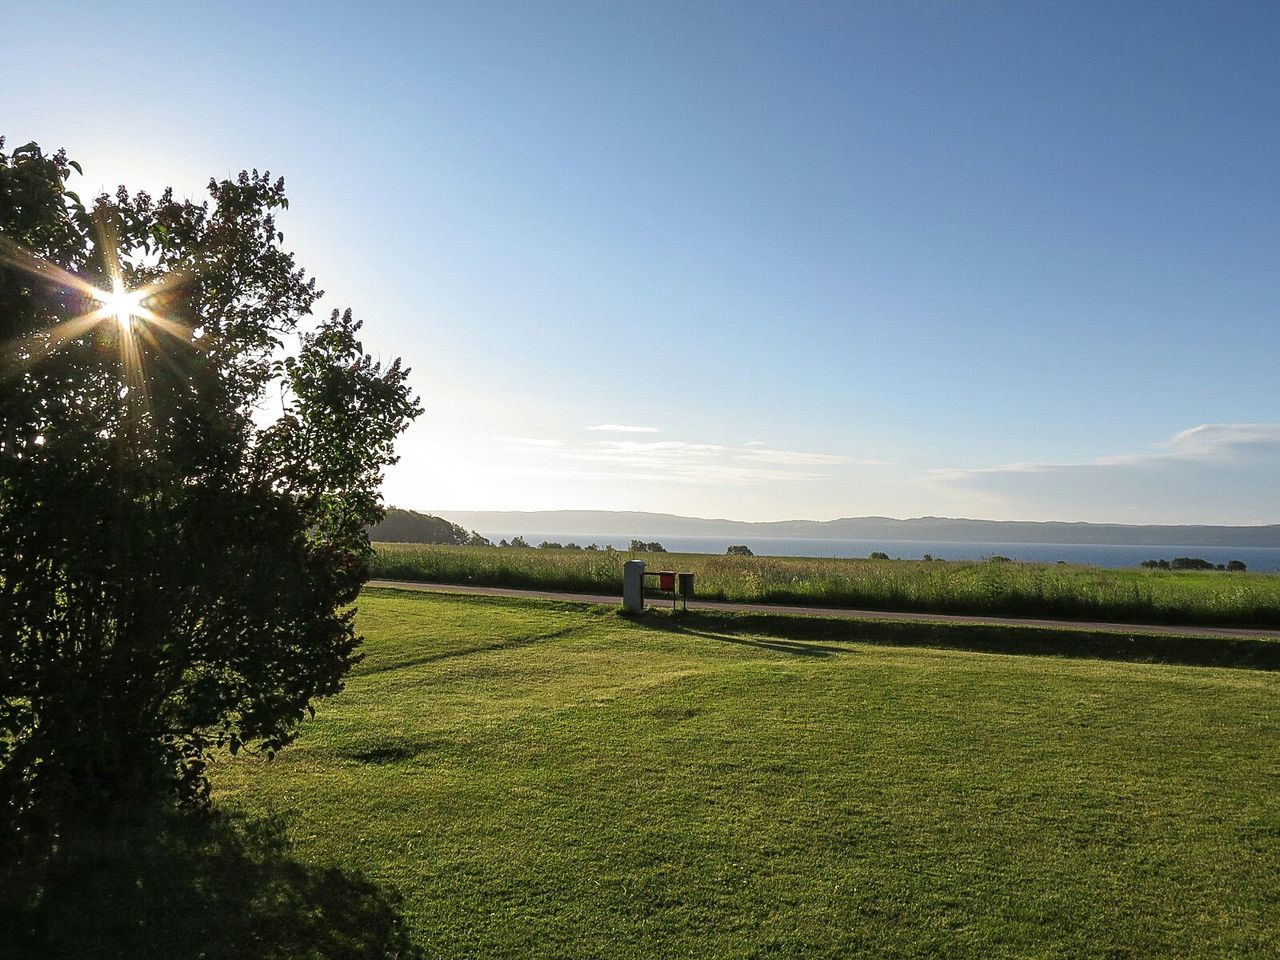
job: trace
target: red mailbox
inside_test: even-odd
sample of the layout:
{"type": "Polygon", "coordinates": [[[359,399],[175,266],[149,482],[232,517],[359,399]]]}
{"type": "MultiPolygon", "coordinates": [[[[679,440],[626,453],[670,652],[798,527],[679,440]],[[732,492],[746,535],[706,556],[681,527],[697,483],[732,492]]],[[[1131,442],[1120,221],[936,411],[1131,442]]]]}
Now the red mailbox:
{"type": "Polygon", "coordinates": [[[664,591],[674,591],[676,583],[676,575],[674,572],[664,571],[659,573],[660,585],[660,589],[664,591]]]}

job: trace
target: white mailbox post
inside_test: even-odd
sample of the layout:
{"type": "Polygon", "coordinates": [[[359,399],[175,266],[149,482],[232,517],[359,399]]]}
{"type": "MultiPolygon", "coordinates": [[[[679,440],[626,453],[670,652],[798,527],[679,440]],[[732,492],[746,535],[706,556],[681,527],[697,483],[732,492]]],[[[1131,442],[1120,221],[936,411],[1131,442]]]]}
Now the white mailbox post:
{"type": "Polygon", "coordinates": [[[644,608],[643,586],[645,567],[645,562],[641,560],[629,560],[624,563],[623,594],[623,606],[626,613],[641,614],[644,608]]]}

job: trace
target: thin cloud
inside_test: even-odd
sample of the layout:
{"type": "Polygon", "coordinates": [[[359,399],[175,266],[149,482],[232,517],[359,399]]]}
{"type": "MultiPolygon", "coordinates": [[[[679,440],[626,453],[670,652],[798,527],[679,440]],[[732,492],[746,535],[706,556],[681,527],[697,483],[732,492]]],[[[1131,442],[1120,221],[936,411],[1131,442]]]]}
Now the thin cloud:
{"type": "MultiPolygon", "coordinates": [[[[528,476],[561,477],[570,480],[622,483],[632,482],[738,486],[829,479],[830,474],[804,468],[844,466],[879,462],[836,454],[782,450],[763,446],[761,441],[733,445],[665,439],[619,438],[559,441],[531,437],[501,436],[488,438],[505,445],[511,456],[506,469],[528,476]]],[[[657,433],[659,428],[639,425],[600,424],[587,429],[600,432],[657,433]]]]}
{"type": "Polygon", "coordinates": [[[861,458],[855,458],[843,455],[764,448],[749,444],[750,449],[746,449],[736,455],[738,459],[778,464],[817,465],[852,464],[859,465],[884,465],[884,461],[861,458]]]}
{"type": "Polygon", "coordinates": [[[562,441],[550,439],[513,436],[492,436],[485,439],[495,442],[502,443],[514,448],[545,449],[558,448],[562,441]]]}
{"type": "Polygon", "coordinates": [[[1065,518],[1157,523],[1275,523],[1280,520],[1280,490],[1273,479],[1280,471],[1280,424],[1252,423],[1248,424],[1204,424],[1179,433],[1144,452],[1107,456],[1080,462],[1021,462],[981,468],[929,470],[918,481],[938,494],[982,507],[986,513],[1055,519],[1065,518]]]}
{"type": "Polygon", "coordinates": [[[530,466],[514,470],[522,475],[550,477],[572,480],[604,481],[619,483],[652,483],[697,486],[743,486],[771,482],[791,482],[822,479],[824,475],[790,471],[740,468],[719,464],[704,464],[696,467],[667,464],[656,470],[628,464],[618,465],[617,469],[586,469],[543,467],[530,466]]]}
{"type": "MultiPolygon", "coordinates": [[[[796,467],[846,464],[854,461],[840,455],[769,450],[747,445],[737,446],[669,440],[599,440],[552,451],[553,457],[581,466],[567,466],[559,473],[567,478],[583,480],[642,481],[694,484],[746,485],[825,479],[827,474],[797,469],[796,467]]],[[[539,471],[555,470],[543,464],[538,467],[539,471]]]]}
{"type": "Polygon", "coordinates": [[[983,468],[945,468],[928,471],[927,479],[949,484],[960,484],[986,477],[1009,475],[1096,471],[1112,468],[1144,469],[1172,463],[1230,464],[1261,459],[1280,458],[1280,424],[1252,423],[1248,424],[1204,424],[1182,431],[1158,445],[1158,449],[1152,452],[1101,457],[1082,462],[1022,462],[983,468]]]}
{"type": "Polygon", "coordinates": [[[587,427],[588,431],[623,433],[657,433],[661,432],[659,428],[655,426],[614,424],[601,424],[587,427]]]}

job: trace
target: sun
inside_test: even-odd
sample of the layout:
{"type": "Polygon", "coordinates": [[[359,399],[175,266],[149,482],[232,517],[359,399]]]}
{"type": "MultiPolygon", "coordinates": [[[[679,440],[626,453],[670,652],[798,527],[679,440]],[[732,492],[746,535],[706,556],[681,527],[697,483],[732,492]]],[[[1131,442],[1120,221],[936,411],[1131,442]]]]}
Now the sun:
{"type": "Polygon", "coordinates": [[[166,346],[160,343],[160,334],[166,335],[176,343],[190,345],[193,337],[191,328],[158,312],[156,308],[165,302],[165,292],[189,274],[174,269],[153,282],[130,289],[126,286],[121,267],[121,259],[108,228],[103,226],[100,242],[105,276],[110,285],[100,287],[0,235],[0,266],[19,269],[61,289],[78,293],[92,308],[80,315],[56,321],[46,329],[37,331],[12,346],[0,341],[0,371],[12,359],[16,359],[15,369],[33,364],[106,323],[113,321],[119,335],[114,338],[130,385],[145,389],[144,352],[165,359],[166,346]]]}
{"type": "Polygon", "coordinates": [[[143,301],[146,295],[146,291],[126,291],[120,279],[113,277],[112,292],[99,292],[96,298],[101,305],[102,312],[109,316],[114,316],[119,327],[124,332],[131,331],[134,318],[145,312],[143,301]]]}

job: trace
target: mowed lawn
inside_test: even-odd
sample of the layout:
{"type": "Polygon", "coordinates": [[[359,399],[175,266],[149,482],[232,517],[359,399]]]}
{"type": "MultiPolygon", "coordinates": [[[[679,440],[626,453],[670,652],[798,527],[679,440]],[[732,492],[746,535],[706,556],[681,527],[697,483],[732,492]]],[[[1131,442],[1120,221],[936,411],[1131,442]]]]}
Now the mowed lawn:
{"type": "Polygon", "coordinates": [[[395,895],[409,932],[428,957],[1280,957],[1280,673],[883,646],[702,629],[697,618],[634,623],[603,607],[369,590],[359,604],[367,654],[342,695],[323,704],[298,741],[271,763],[244,758],[219,764],[214,802],[248,816],[284,815],[295,858],[367,878],[395,895]]]}

